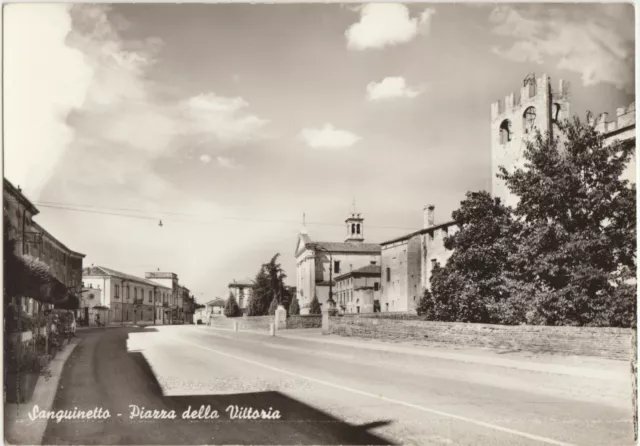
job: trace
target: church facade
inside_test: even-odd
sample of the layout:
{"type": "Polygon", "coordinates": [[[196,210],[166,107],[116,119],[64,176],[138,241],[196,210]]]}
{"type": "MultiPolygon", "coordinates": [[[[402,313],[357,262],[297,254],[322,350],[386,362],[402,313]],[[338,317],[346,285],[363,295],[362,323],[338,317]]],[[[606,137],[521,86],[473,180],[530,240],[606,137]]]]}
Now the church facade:
{"type": "Polygon", "coordinates": [[[380,244],[364,243],[364,218],[354,210],[350,213],[345,221],[346,237],[343,242],[329,242],[312,240],[305,226],[299,233],[295,250],[296,264],[296,294],[299,304],[301,314],[309,314],[310,305],[315,295],[323,308],[329,299],[329,293],[333,293],[332,300],[338,304],[336,278],[369,265],[380,265],[380,244]]]}

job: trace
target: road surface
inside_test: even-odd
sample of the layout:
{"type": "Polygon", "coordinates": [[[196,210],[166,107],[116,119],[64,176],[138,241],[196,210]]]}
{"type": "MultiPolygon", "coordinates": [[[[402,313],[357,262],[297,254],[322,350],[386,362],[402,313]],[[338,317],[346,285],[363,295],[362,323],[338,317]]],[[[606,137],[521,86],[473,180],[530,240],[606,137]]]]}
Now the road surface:
{"type": "Polygon", "coordinates": [[[217,330],[195,326],[162,326],[144,328],[114,328],[78,333],[83,338],[65,366],[53,410],[87,410],[99,407],[110,412],[110,419],[48,421],[43,444],[333,444],[488,445],[632,445],[631,403],[624,383],[557,375],[399,353],[358,349],[348,345],[328,345],[287,338],[217,330]],[[230,419],[229,405],[263,410],[268,419],[230,419]],[[132,404],[142,411],[175,412],[177,419],[131,419],[132,404]],[[186,409],[197,410],[202,406],[218,412],[218,419],[182,420],[186,409]]]}

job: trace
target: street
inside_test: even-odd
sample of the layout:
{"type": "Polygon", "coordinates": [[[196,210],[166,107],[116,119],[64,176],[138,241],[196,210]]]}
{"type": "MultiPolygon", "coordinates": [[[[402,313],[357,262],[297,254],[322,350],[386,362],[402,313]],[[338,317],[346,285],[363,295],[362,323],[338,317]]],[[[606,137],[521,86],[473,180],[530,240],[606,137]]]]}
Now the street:
{"type": "Polygon", "coordinates": [[[633,444],[628,386],[624,381],[558,375],[400,353],[359,349],[349,345],[332,345],[252,333],[237,333],[196,326],[152,326],[145,328],[111,328],[78,332],[81,339],[64,368],[52,410],[89,410],[98,407],[112,414],[107,420],[49,420],[42,444],[405,444],[524,445],[545,444],[618,445],[633,444]],[[268,416],[278,410],[280,419],[231,419],[228,406],[261,410],[268,416]],[[196,411],[203,406],[219,413],[219,419],[181,419],[184,410],[196,411]],[[176,419],[151,419],[153,410],[177,413],[176,419]],[[131,410],[139,415],[130,420],[131,410]]]}

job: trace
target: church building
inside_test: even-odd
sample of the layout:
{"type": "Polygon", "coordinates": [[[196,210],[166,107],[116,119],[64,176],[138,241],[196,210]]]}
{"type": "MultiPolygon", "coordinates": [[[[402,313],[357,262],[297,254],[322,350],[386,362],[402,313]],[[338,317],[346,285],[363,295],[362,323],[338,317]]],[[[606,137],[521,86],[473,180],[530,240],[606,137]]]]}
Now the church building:
{"type": "Polygon", "coordinates": [[[322,306],[326,305],[331,291],[333,301],[337,303],[337,297],[336,278],[352,271],[371,265],[380,265],[380,258],[381,248],[379,244],[369,243],[364,243],[364,219],[361,214],[356,212],[354,208],[345,221],[346,237],[343,242],[336,242],[314,241],[304,225],[299,234],[295,251],[296,263],[296,292],[301,314],[309,314],[310,305],[315,295],[322,306]]]}

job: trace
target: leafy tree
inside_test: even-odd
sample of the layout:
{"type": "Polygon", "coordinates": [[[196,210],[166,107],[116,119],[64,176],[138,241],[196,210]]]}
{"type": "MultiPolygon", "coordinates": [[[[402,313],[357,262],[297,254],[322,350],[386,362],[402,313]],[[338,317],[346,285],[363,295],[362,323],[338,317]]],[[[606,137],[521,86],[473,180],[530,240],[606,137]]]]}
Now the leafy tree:
{"type": "Polygon", "coordinates": [[[469,193],[453,216],[461,230],[445,239],[445,248],[455,250],[446,265],[433,271],[430,290],[425,293],[418,308],[418,313],[431,320],[518,324],[624,326],[636,326],[635,248],[636,242],[635,185],[621,178],[635,147],[635,139],[606,144],[600,132],[576,119],[559,125],[560,137],[537,134],[535,139],[527,144],[524,154],[525,166],[510,172],[502,168],[499,176],[518,199],[515,209],[505,206],[486,192],[469,193]]]}
{"type": "Polygon", "coordinates": [[[418,313],[431,320],[473,322],[504,322],[496,311],[503,301],[508,298],[505,288],[505,271],[508,266],[508,255],[513,246],[514,226],[510,208],[506,207],[496,198],[492,198],[488,192],[468,192],[459,209],[453,212],[452,217],[458,224],[460,230],[445,239],[445,248],[454,251],[444,267],[437,265],[432,273],[431,284],[431,291],[427,291],[419,303],[418,313]]]}
{"type": "Polygon", "coordinates": [[[223,312],[226,317],[238,317],[242,315],[242,312],[237,302],[233,293],[230,293],[228,298],[223,312]]]}
{"type": "Polygon", "coordinates": [[[289,315],[299,315],[300,311],[298,299],[294,296],[289,307],[289,315]]]}
{"type": "Polygon", "coordinates": [[[321,307],[319,302],[316,296],[314,296],[314,297],[310,304],[310,308],[309,313],[312,314],[321,314],[321,307]]]}
{"type": "Polygon", "coordinates": [[[511,173],[502,167],[500,175],[519,200],[514,212],[519,225],[518,243],[510,257],[515,283],[530,285],[522,288],[520,300],[530,300],[533,305],[527,316],[527,322],[550,325],[583,325],[634,326],[636,313],[635,284],[630,283],[631,271],[636,271],[636,186],[621,177],[635,151],[635,139],[606,143],[602,134],[576,118],[559,125],[560,137],[537,134],[535,141],[528,144],[524,155],[526,162],[525,169],[517,169],[511,173]]]}
{"type": "Polygon", "coordinates": [[[275,299],[276,305],[286,302],[289,291],[284,284],[284,280],[287,276],[278,261],[279,253],[272,257],[270,261],[262,265],[254,281],[253,292],[249,304],[249,315],[254,316],[268,315],[270,304],[275,299]]]}

